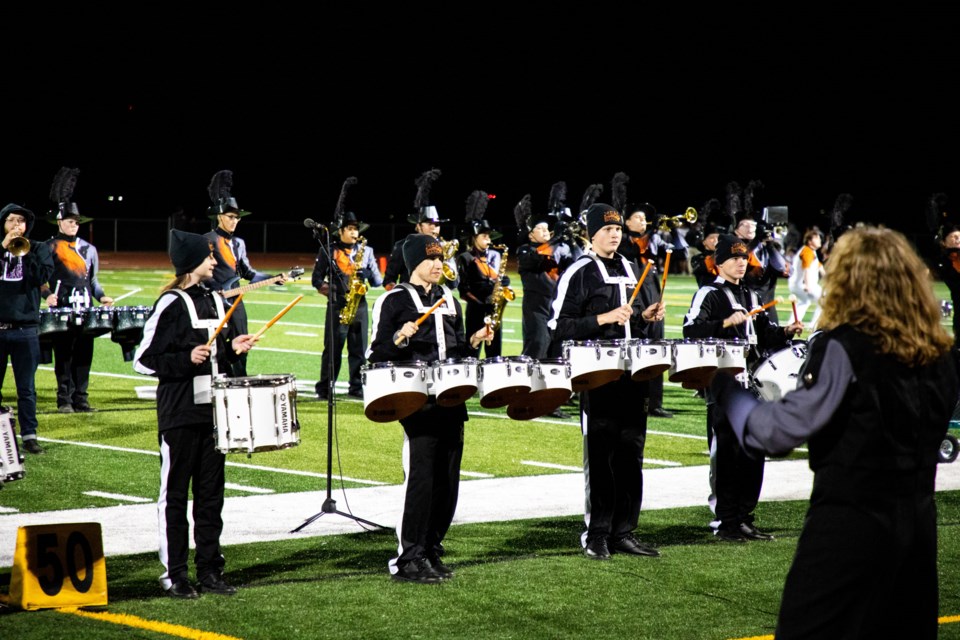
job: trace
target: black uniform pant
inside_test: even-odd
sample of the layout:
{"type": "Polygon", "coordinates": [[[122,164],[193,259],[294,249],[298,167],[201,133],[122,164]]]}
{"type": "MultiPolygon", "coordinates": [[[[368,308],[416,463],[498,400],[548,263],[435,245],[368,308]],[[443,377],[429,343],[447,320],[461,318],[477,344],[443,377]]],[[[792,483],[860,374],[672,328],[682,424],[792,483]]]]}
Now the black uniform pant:
{"type": "Polygon", "coordinates": [[[94,347],[94,337],[83,333],[78,330],[71,331],[55,334],[52,339],[54,351],[55,373],[58,385],[57,390],[57,400],[58,406],[71,406],[88,404],[88,387],[94,347]]]}
{"type": "Polygon", "coordinates": [[[642,468],[647,427],[645,400],[647,384],[634,382],[627,373],[616,381],[581,394],[581,424],[584,435],[585,507],[586,532],[581,543],[595,537],[619,538],[635,530],[638,524],[643,492],[642,468]]]}
{"type": "Polygon", "coordinates": [[[220,549],[220,537],[223,526],[221,514],[224,503],[225,456],[216,449],[213,424],[200,424],[165,430],[159,434],[161,471],[158,507],[160,542],[159,555],[165,570],[160,579],[163,588],[167,589],[176,581],[186,579],[189,548],[189,527],[187,515],[188,493],[192,483],[196,576],[199,581],[208,575],[221,573],[225,563],[220,549]]]}
{"type": "MultiPolygon", "coordinates": [[[[663,408],[663,374],[649,381],[648,395],[649,399],[649,410],[659,409],[663,408]]],[[[651,304],[660,299],[660,281],[658,276],[649,274],[641,286],[643,299],[651,304]]],[[[662,340],[665,334],[663,321],[647,325],[647,338],[653,340],[662,340]]]]}
{"type": "Polygon", "coordinates": [[[399,544],[398,556],[389,561],[390,573],[396,574],[399,566],[422,557],[443,555],[442,543],[453,519],[458,499],[461,460],[463,451],[464,413],[463,405],[446,408],[430,404],[429,408],[401,421],[405,434],[403,461],[405,477],[405,496],[400,525],[397,529],[399,544]]]}
{"type": "Polygon", "coordinates": [[[738,528],[741,523],[752,524],[754,519],[753,512],[758,504],[762,485],[765,461],[763,457],[752,458],[748,456],[738,442],[735,434],[723,411],[717,403],[711,403],[708,407],[708,431],[712,433],[711,446],[711,452],[715,454],[713,489],[715,496],[715,514],[721,529],[732,530],[738,528]]]}
{"type": "MultiPolygon", "coordinates": [[[[472,335],[484,326],[485,322],[485,318],[493,314],[493,305],[476,303],[468,300],[465,315],[465,332],[468,339],[472,335]]],[[[503,325],[496,331],[491,344],[489,346],[482,342],[485,355],[488,358],[500,356],[502,351],[502,333],[503,325]]],[[[465,346],[469,350],[468,357],[479,358],[480,348],[474,349],[470,349],[469,344],[465,346]]]]}
{"type": "Polygon", "coordinates": [[[354,394],[362,394],[361,369],[365,362],[368,339],[368,308],[365,298],[359,303],[354,321],[349,325],[340,324],[339,315],[335,314],[332,326],[328,319],[325,328],[325,342],[321,362],[320,380],[316,388],[318,395],[327,395],[330,378],[330,359],[332,354],[334,370],[333,375],[334,381],[338,378],[341,366],[343,345],[346,341],[348,356],[349,380],[348,391],[354,394]]]}

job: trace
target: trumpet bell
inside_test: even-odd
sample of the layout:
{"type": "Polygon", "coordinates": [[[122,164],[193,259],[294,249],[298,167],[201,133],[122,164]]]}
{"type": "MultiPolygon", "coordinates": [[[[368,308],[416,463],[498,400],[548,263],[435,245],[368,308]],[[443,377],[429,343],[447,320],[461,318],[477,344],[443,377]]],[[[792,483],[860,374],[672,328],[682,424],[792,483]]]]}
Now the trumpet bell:
{"type": "Polygon", "coordinates": [[[7,251],[15,257],[20,257],[29,253],[31,246],[30,242],[26,237],[18,236],[13,238],[8,242],[7,251]]]}

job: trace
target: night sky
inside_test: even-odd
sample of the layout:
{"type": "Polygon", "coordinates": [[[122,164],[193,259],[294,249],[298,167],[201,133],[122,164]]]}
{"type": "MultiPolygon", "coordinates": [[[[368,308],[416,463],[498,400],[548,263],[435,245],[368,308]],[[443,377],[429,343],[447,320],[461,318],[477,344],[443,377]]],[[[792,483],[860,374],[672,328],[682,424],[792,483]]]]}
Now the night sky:
{"type": "Polygon", "coordinates": [[[476,188],[497,195],[486,216],[502,229],[512,228],[512,207],[527,192],[536,208],[545,208],[551,183],[566,180],[573,209],[590,183],[603,183],[608,202],[610,179],[617,170],[630,174],[630,200],[646,200],[671,216],[724,194],[727,182],[762,181],[759,205],[787,205],[797,226],[826,222],[820,216],[842,191],[854,195],[853,219],[888,223],[909,232],[923,232],[925,204],[933,192],[945,192],[960,204],[957,107],[952,101],[960,69],[954,12],[839,12],[827,14],[773,15],[683,12],[670,16],[633,15],[557,5],[549,17],[497,13],[480,5],[460,5],[467,18],[452,19],[426,12],[383,14],[365,4],[335,15],[277,15],[263,7],[259,16],[166,16],[169,25],[130,21],[8,48],[3,102],[4,144],[0,198],[46,212],[50,181],[61,165],[81,168],[75,199],[86,216],[159,218],[180,208],[198,218],[209,203],[205,188],[216,170],[234,170],[234,193],[242,207],[270,220],[330,219],[345,177],[358,177],[347,204],[367,222],[403,221],[412,211],[417,176],[433,166],[443,170],[430,198],[445,218],[462,221],[466,197],[476,188]],[[124,204],[107,203],[106,195],[123,193],[124,204]]]}

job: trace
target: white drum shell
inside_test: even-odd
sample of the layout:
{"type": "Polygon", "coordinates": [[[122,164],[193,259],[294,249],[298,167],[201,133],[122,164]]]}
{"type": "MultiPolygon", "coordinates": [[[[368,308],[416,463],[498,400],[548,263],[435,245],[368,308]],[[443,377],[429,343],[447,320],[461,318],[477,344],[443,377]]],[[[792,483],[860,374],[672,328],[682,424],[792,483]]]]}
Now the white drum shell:
{"type": "Polygon", "coordinates": [[[438,406],[454,406],[462,403],[475,394],[478,388],[478,360],[474,358],[466,358],[461,360],[448,359],[443,361],[438,361],[431,364],[431,378],[430,395],[436,396],[438,406]]]}
{"type": "Polygon", "coordinates": [[[24,460],[20,454],[15,434],[13,421],[10,413],[5,411],[0,416],[0,487],[5,482],[22,479],[26,473],[23,464],[24,460]]]}
{"type": "Polygon", "coordinates": [[[669,380],[673,382],[681,382],[685,388],[703,388],[708,386],[717,368],[719,360],[717,342],[696,341],[685,341],[673,343],[673,363],[669,370],[669,380]]]}
{"type": "Polygon", "coordinates": [[[364,414],[370,420],[376,422],[388,422],[405,418],[419,410],[427,402],[429,373],[427,363],[419,361],[410,362],[387,362],[365,365],[361,370],[364,400],[364,414]]]}
{"type": "Polygon", "coordinates": [[[496,357],[480,360],[478,367],[478,392],[481,398],[480,403],[483,408],[497,408],[506,406],[516,399],[517,395],[529,393],[532,383],[532,376],[534,360],[526,356],[513,356],[511,357],[496,357]]]}
{"type": "Polygon", "coordinates": [[[630,368],[632,380],[639,381],[651,380],[662,375],[664,371],[669,370],[673,362],[673,355],[671,342],[664,340],[635,340],[630,346],[630,368]]]}
{"type": "Polygon", "coordinates": [[[295,377],[291,375],[263,375],[259,376],[232,378],[217,376],[212,383],[212,391],[217,447],[222,453],[235,452],[250,453],[283,449],[298,445],[300,438],[300,426],[297,418],[295,377]]]}
{"type": "Polygon", "coordinates": [[[551,413],[569,400],[572,393],[570,376],[571,372],[570,366],[566,361],[554,359],[539,361],[533,365],[530,393],[522,394],[509,404],[507,412],[510,418],[518,420],[525,420],[543,416],[551,413]]]}
{"type": "Polygon", "coordinates": [[[746,369],[746,344],[738,342],[725,342],[721,345],[718,361],[717,370],[735,375],[740,373],[746,369]]]}
{"type": "Polygon", "coordinates": [[[596,388],[618,379],[627,368],[628,346],[627,341],[619,340],[599,341],[565,342],[563,346],[564,359],[569,362],[571,370],[571,386],[574,393],[596,388]]]}

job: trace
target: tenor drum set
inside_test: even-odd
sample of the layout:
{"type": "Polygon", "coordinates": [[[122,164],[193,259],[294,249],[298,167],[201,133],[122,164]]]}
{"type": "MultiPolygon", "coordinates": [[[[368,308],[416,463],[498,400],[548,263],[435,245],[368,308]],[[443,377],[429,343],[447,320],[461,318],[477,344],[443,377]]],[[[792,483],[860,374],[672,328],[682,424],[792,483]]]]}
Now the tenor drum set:
{"type": "Polygon", "coordinates": [[[450,359],[429,363],[424,361],[384,362],[365,365],[361,371],[365,416],[373,422],[388,422],[405,418],[422,409],[431,400],[441,406],[453,406],[479,394],[481,408],[507,408],[507,416],[516,420],[527,420],[548,415],[568,401],[572,393],[590,390],[619,379],[626,374],[639,383],[667,373],[669,380],[689,389],[702,389],[708,387],[716,373],[721,371],[734,375],[745,374],[749,385],[762,398],[775,401],[794,388],[806,354],[805,341],[796,341],[790,346],[760,359],[752,368],[747,366],[747,343],[739,340],[663,340],[628,339],[600,341],[565,341],[562,346],[563,358],[538,360],[525,356],[496,357],[484,359],[450,359]]]}
{"type": "Polygon", "coordinates": [[[119,344],[125,361],[132,361],[135,349],[142,339],[142,332],[153,306],[99,306],[85,308],[63,307],[52,307],[40,311],[39,339],[41,346],[41,363],[49,365],[52,361],[52,350],[53,340],[56,336],[71,332],[97,337],[110,333],[112,341],[119,344]]]}

